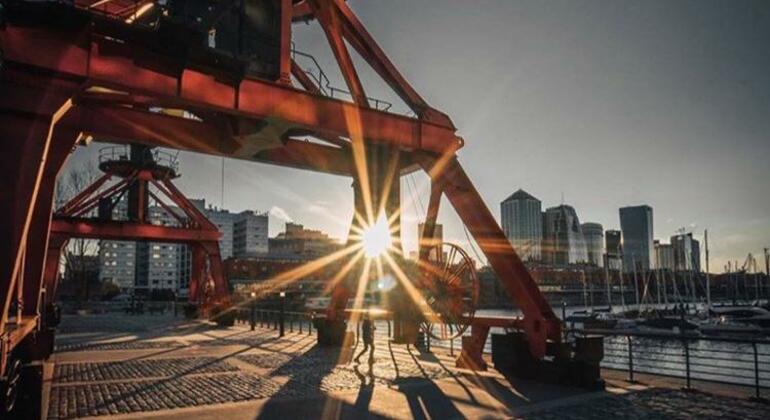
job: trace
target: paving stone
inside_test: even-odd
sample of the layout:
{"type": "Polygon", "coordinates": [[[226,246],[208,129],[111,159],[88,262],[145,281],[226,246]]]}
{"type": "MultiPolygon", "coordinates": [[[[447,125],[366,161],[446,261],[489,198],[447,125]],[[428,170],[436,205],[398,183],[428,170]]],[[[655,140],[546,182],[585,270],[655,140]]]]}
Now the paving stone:
{"type": "Polygon", "coordinates": [[[76,342],[57,342],[54,350],[58,352],[73,351],[98,351],[121,350],[137,350],[150,349],[173,348],[183,347],[184,345],[177,341],[135,341],[113,342],[95,342],[80,341],[76,342]]]}
{"type": "Polygon", "coordinates": [[[770,404],[714,395],[701,392],[659,388],[652,389],[588,400],[583,403],[542,411],[532,412],[522,417],[526,419],[558,418],[606,420],[610,418],[641,419],[763,419],[770,418],[770,404]]]}
{"type": "Polygon", "coordinates": [[[288,397],[297,396],[270,379],[242,373],[234,373],[220,375],[175,377],[165,380],[143,381],[123,383],[102,383],[52,387],[48,414],[50,419],[64,419],[87,416],[153,411],[165,409],[242,401],[269,397],[279,392],[288,397]],[[103,400],[87,399],[86,395],[103,395],[103,400]],[[191,398],[177,398],[180,394],[191,398]]]}
{"type": "Polygon", "coordinates": [[[238,370],[237,368],[213,357],[199,357],[195,358],[153,359],[96,363],[84,363],[62,364],[56,365],[54,372],[54,381],[58,384],[65,384],[71,382],[83,382],[106,381],[158,377],[168,377],[176,375],[230,372],[238,370]]]}

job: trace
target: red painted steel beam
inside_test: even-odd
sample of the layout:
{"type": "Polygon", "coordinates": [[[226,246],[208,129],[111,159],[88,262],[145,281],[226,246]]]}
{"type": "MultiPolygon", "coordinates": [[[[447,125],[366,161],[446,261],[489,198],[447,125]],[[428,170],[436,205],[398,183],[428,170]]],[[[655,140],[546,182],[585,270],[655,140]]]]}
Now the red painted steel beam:
{"type": "Polygon", "coordinates": [[[176,106],[183,109],[219,112],[233,116],[278,123],[282,127],[319,132],[327,135],[348,138],[358,134],[368,141],[394,146],[407,150],[423,150],[438,153],[456,150],[462,146],[462,140],[455,133],[455,127],[393,114],[334,99],[319,96],[281,84],[263,80],[246,78],[237,83],[223,83],[213,76],[187,68],[169,75],[137,64],[136,58],[148,53],[139,46],[127,45],[100,37],[90,28],[65,33],[38,28],[10,26],[0,33],[0,45],[9,64],[21,64],[67,76],[91,85],[99,85],[130,93],[146,95],[167,106],[176,106]],[[37,54],[45,50],[48,54],[37,54]]]}
{"type": "Polygon", "coordinates": [[[489,261],[499,280],[511,298],[524,315],[523,327],[527,334],[531,353],[537,358],[542,358],[546,353],[546,339],[560,341],[560,322],[543,296],[534,280],[521,260],[516,253],[470,180],[454,156],[436,159],[422,156],[421,164],[433,179],[441,183],[445,194],[489,261]]]}
{"type": "Polygon", "coordinates": [[[21,274],[23,270],[24,256],[27,245],[34,212],[44,178],[46,161],[51,157],[49,153],[52,141],[65,133],[58,130],[56,124],[70,108],[71,102],[64,102],[54,114],[47,117],[36,117],[22,114],[0,113],[0,154],[2,158],[0,166],[0,178],[14,181],[0,190],[0,227],[0,312],[0,337],[4,334],[9,310],[14,292],[19,287],[23,287],[24,280],[21,274]]]}
{"type": "Polygon", "coordinates": [[[339,175],[352,176],[354,166],[350,153],[340,148],[291,139],[287,139],[281,145],[249,151],[241,140],[223,136],[222,131],[209,123],[124,107],[96,105],[78,105],[63,123],[66,126],[79,128],[100,140],[119,143],[140,143],[214,155],[225,156],[290,167],[339,175]]]}
{"type": "Polygon", "coordinates": [[[417,115],[427,120],[432,121],[447,127],[454,127],[448,116],[432,108],[428,104],[400,73],[367,30],[363,24],[348,6],[344,0],[328,0],[336,4],[343,32],[345,38],[356,50],[362,57],[417,115]]]}
{"type": "MultiPolygon", "coordinates": [[[[73,148],[78,133],[57,131],[57,135],[53,138],[49,147],[48,157],[44,164],[43,174],[31,221],[25,255],[23,298],[23,315],[40,315],[40,296],[49,245],[49,233],[55,194],[56,179],[73,148]]],[[[58,268],[58,257],[56,263],[58,268]]]]}
{"type": "Polygon", "coordinates": [[[140,223],[116,221],[102,221],[89,219],[54,217],[51,226],[51,233],[74,238],[117,240],[144,240],[156,242],[169,242],[186,243],[206,241],[218,241],[222,234],[215,230],[186,229],[140,223]]]}
{"type": "Polygon", "coordinates": [[[355,103],[362,107],[369,108],[369,103],[362,84],[355,69],[355,67],[343,38],[340,21],[339,10],[332,0],[308,0],[311,8],[319,21],[334,55],[347,86],[355,103]]]}

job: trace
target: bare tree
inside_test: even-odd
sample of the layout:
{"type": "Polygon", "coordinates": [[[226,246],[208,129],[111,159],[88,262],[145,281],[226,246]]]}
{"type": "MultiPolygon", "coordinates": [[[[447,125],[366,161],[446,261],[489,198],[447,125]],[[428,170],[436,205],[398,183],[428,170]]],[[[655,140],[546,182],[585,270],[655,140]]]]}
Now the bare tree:
{"type": "MultiPolygon", "coordinates": [[[[76,296],[79,303],[86,301],[90,298],[91,286],[98,282],[98,261],[94,267],[99,251],[98,241],[80,238],[74,238],[69,240],[63,253],[64,267],[65,273],[62,281],[68,282],[78,292],[76,296]],[[78,282],[78,287],[71,283],[78,282]],[[93,275],[95,268],[97,274],[93,275]]],[[[82,191],[97,179],[98,171],[91,160],[80,165],[72,167],[58,180],[56,188],[55,207],[59,208],[82,191]]]]}

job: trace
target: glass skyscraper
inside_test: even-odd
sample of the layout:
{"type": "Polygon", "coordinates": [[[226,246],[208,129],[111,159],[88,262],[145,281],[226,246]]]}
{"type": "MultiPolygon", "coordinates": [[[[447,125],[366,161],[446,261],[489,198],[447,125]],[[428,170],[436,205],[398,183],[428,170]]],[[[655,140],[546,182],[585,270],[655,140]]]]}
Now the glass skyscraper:
{"type": "Polygon", "coordinates": [[[643,271],[653,269],[655,258],[654,254],[653,215],[653,209],[647,205],[623,207],[619,209],[621,230],[622,231],[623,261],[624,270],[630,272],[634,270],[643,271]]]}
{"type": "Polygon", "coordinates": [[[501,219],[503,232],[523,261],[541,260],[541,243],[543,234],[541,208],[541,201],[523,190],[520,189],[501,202],[501,219]]]}

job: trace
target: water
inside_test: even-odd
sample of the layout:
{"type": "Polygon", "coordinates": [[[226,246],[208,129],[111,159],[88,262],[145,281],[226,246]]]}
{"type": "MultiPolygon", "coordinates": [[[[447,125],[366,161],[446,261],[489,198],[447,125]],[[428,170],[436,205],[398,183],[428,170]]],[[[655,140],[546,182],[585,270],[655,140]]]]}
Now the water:
{"type": "MultiPolygon", "coordinates": [[[[686,344],[689,357],[691,378],[735,384],[754,386],[757,378],[755,368],[758,368],[760,387],[770,387],[770,341],[757,344],[713,341],[694,338],[688,340],[686,344]]],[[[663,338],[633,337],[631,345],[634,373],[650,373],[682,378],[686,377],[687,369],[685,343],[679,337],[663,338]]],[[[624,336],[609,336],[604,338],[605,344],[605,356],[601,364],[605,368],[629,370],[629,339],[624,336]]],[[[520,311],[501,309],[487,309],[477,311],[478,316],[512,317],[521,315],[520,311]]],[[[432,346],[447,348],[453,345],[458,355],[461,348],[461,338],[459,337],[452,343],[445,341],[431,341],[432,346]]],[[[505,333],[504,329],[492,327],[485,347],[485,352],[491,353],[491,333],[505,333]]],[[[569,307],[564,310],[567,316],[586,309],[585,307],[569,307]]],[[[636,309],[635,305],[627,305],[626,308],[613,307],[614,313],[623,309],[636,309]]],[[[559,307],[556,314],[561,318],[562,312],[559,307]]],[[[469,329],[464,335],[470,335],[469,329]]]]}

